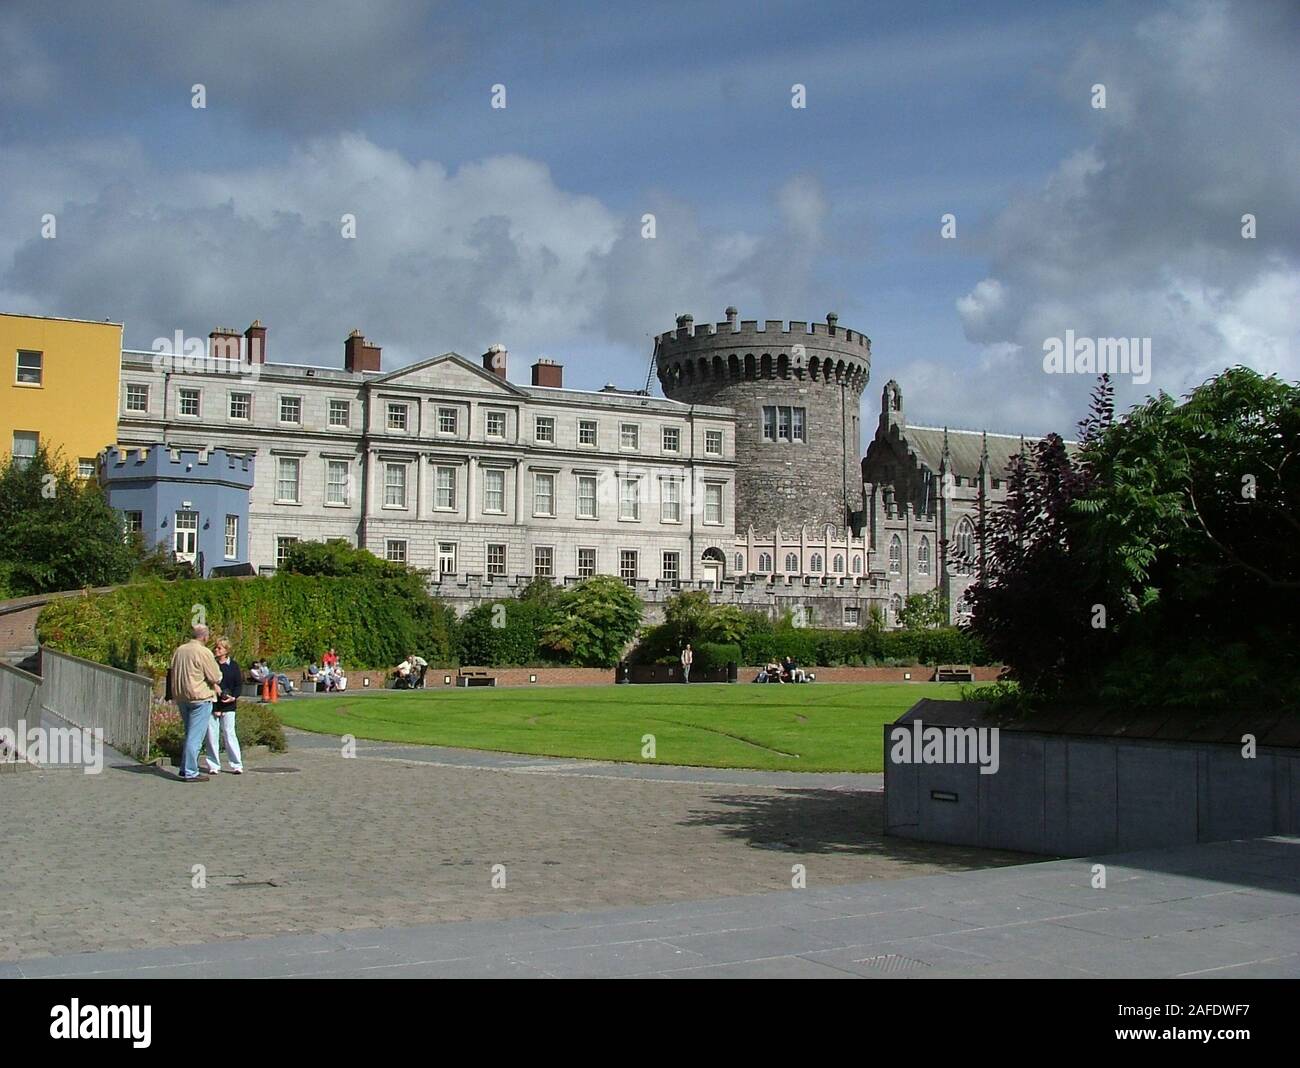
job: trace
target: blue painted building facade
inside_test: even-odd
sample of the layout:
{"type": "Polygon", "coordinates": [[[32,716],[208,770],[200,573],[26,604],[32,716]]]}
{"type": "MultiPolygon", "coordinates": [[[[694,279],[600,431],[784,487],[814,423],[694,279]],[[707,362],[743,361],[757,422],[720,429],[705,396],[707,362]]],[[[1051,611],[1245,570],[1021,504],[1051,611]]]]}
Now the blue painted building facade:
{"type": "Polygon", "coordinates": [[[160,544],[179,559],[191,561],[197,571],[206,576],[216,567],[230,567],[249,563],[248,538],[249,496],[254,480],[254,459],[250,456],[228,453],[224,450],[160,444],[147,447],[111,447],[99,455],[99,476],[110,506],[122,513],[126,530],[140,532],[148,544],[160,544]]]}

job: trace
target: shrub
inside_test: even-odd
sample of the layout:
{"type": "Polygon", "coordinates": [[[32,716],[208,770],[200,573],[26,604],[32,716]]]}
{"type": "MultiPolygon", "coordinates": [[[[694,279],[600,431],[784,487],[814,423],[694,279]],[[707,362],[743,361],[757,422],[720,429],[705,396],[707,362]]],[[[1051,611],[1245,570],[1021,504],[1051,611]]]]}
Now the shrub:
{"type": "MultiPolygon", "coordinates": [[[[273,752],[285,752],[288,747],[282,724],[273,707],[253,702],[240,702],[236,715],[236,734],[242,751],[257,745],[263,745],[273,752]]],[[[163,755],[177,765],[180,761],[184,744],[184,723],[174,706],[168,703],[157,702],[151,716],[152,760],[163,755]]]]}
{"type": "Polygon", "coordinates": [[[541,598],[525,600],[500,600],[477,606],[460,619],[456,627],[456,646],[461,664],[487,666],[527,666],[540,664],[540,644],[543,634],[554,621],[555,613],[541,598]]]}
{"type": "Polygon", "coordinates": [[[542,644],[570,662],[581,666],[610,667],[617,663],[639,628],[643,606],[633,591],[621,580],[612,576],[597,575],[562,593],[556,602],[555,615],[542,637],[542,644]]]}
{"type": "Polygon", "coordinates": [[[738,644],[730,643],[721,643],[703,642],[693,647],[694,655],[693,667],[701,671],[722,669],[733,663],[739,664],[742,650],[738,644]]]}

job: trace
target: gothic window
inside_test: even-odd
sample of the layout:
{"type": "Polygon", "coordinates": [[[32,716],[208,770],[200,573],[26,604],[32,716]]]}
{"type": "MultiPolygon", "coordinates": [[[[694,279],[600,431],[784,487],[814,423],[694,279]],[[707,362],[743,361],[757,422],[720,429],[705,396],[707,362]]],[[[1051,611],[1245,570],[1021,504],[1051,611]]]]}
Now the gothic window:
{"type": "Polygon", "coordinates": [[[823,559],[820,553],[814,553],[811,558],[810,563],[810,571],[814,573],[821,573],[823,570],[823,559]]]}
{"type": "Polygon", "coordinates": [[[902,543],[899,535],[894,535],[891,539],[888,550],[888,563],[889,573],[893,575],[901,574],[902,568],[902,543]]]}
{"type": "Polygon", "coordinates": [[[902,599],[900,594],[894,593],[890,599],[890,618],[893,623],[898,623],[902,608],[902,599]]]}
{"type": "Polygon", "coordinates": [[[737,574],[742,574],[745,572],[744,557],[742,553],[735,553],[735,570],[737,574]]]}
{"type": "Polygon", "coordinates": [[[957,524],[954,537],[954,555],[957,561],[957,569],[959,573],[969,574],[975,561],[974,529],[969,519],[964,517],[957,524]]]}
{"type": "Polygon", "coordinates": [[[852,561],[852,569],[854,574],[862,574],[863,565],[862,558],[855,555],[852,561]]]}
{"type": "Polygon", "coordinates": [[[772,570],[772,555],[766,552],[759,553],[757,570],[761,573],[770,573],[772,570]]]}
{"type": "Polygon", "coordinates": [[[927,536],[922,536],[918,547],[917,566],[918,573],[922,575],[930,575],[931,554],[930,543],[927,536]]]}
{"type": "Polygon", "coordinates": [[[843,555],[837,554],[834,558],[833,565],[833,569],[836,574],[844,574],[844,559],[843,555]]]}
{"type": "Polygon", "coordinates": [[[799,567],[798,558],[796,554],[792,553],[787,553],[785,557],[785,565],[784,570],[787,572],[799,572],[799,567]]]}

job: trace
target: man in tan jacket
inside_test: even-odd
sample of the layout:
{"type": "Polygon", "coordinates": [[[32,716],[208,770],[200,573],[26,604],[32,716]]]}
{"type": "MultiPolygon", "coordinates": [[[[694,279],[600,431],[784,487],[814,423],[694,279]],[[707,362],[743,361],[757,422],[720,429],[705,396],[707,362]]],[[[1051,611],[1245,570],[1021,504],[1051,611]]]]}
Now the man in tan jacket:
{"type": "Polygon", "coordinates": [[[192,628],[193,638],[174,651],[169,668],[168,681],[170,694],[176,703],[185,727],[185,738],[180,769],[180,780],[187,782],[209,781],[209,776],[198,772],[198,757],[200,748],[207,735],[215,698],[220,692],[221,671],[213,654],[206,644],[209,637],[209,627],[199,623],[192,628]]]}

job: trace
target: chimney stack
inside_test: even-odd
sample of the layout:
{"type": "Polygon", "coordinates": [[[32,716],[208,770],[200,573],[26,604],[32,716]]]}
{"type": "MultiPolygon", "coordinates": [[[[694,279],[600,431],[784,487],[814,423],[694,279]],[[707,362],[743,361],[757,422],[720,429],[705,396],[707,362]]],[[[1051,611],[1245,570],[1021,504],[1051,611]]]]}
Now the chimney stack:
{"type": "Polygon", "coordinates": [[[492,344],[482,356],[482,364],[485,369],[503,381],[507,378],[507,350],[503,344],[492,344]]]}
{"type": "Polygon", "coordinates": [[[381,368],[381,348],[368,343],[359,330],[353,329],[345,342],[345,354],[344,369],[349,372],[378,372],[381,368]]]}
{"type": "Polygon", "coordinates": [[[254,364],[264,364],[266,360],[266,350],[267,328],[263,326],[259,320],[255,320],[245,331],[244,337],[246,342],[245,351],[247,362],[254,364]]]}
{"type": "Polygon", "coordinates": [[[738,309],[734,306],[727,306],[725,313],[727,322],[734,330],[738,314],[738,309]]]}
{"type": "Polygon", "coordinates": [[[237,362],[241,360],[241,335],[231,327],[218,327],[209,333],[209,358],[214,359],[229,360],[237,362]]]}
{"type": "Polygon", "coordinates": [[[537,386],[556,388],[563,388],[563,366],[545,358],[539,358],[532,367],[532,385],[537,386]]]}

